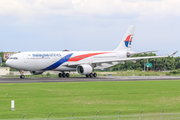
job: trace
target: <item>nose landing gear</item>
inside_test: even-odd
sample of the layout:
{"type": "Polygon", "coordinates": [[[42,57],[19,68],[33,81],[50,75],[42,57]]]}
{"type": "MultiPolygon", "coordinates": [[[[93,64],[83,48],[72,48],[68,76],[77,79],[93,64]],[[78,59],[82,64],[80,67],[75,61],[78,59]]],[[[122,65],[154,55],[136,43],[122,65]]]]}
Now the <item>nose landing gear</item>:
{"type": "Polygon", "coordinates": [[[26,77],[24,75],[20,75],[20,78],[23,79],[26,77]]]}
{"type": "Polygon", "coordinates": [[[21,70],[19,70],[20,74],[21,74],[20,77],[22,79],[26,78],[25,77],[23,74],[25,73],[21,70]]]}

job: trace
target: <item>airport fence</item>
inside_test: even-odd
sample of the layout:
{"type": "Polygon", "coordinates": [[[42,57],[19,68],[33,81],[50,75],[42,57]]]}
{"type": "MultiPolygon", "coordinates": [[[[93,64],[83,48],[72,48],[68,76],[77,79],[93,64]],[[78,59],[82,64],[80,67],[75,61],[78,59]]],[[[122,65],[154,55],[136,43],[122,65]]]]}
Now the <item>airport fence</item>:
{"type": "Polygon", "coordinates": [[[97,116],[99,115],[92,116],[76,117],[72,115],[71,117],[61,118],[53,118],[53,116],[48,115],[48,117],[46,118],[37,118],[29,119],[25,119],[25,115],[23,115],[23,117],[19,119],[0,119],[1,120],[180,120],[180,113],[167,113],[151,114],[143,114],[141,113],[137,115],[117,115],[111,116],[113,115],[109,116],[97,116]]]}

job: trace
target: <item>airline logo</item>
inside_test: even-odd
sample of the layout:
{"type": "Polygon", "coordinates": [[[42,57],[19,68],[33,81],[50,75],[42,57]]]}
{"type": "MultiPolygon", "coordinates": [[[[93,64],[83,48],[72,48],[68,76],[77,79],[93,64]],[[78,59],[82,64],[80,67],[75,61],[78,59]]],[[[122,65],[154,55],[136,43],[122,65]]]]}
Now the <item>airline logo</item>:
{"type": "Polygon", "coordinates": [[[125,42],[125,46],[129,48],[131,47],[132,39],[133,39],[133,35],[128,35],[130,36],[127,36],[126,40],[123,42],[125,42]]]}
{"type": "MultiPolygon", "coordinates": [[[[57,57],[61,57],[61,54],[57,54],[54,53],[50,54],[32,54],[33,57],[38,57],[42,58],[49,57],[54,57],[52,56],[56,57],[55,56],[57,57]]],[[[32,56],[30,54],[27,56],[32,56]]]]}

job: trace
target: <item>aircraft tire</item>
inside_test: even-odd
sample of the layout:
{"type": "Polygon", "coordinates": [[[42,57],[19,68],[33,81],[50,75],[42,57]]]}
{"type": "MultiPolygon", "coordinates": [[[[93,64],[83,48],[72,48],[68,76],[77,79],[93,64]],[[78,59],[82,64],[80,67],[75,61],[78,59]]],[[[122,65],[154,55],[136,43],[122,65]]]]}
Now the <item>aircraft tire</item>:
{"type": "Polygon", "coordinates": [[[86,75],[86,78],[90,77],[88,76],[90,75],[86,75]]]}
{"type": "Polygon", "coordinates": [[[66,74],[64,73],[62,73],[62,77],[65,78],[66,76],[66,74]]]}
{"type": "Polygon", "coordinates": [[[20,75],[20,78],[23,79],[26,77],[24,75],[20,75]]]}
{"type": "Polygon", "coordinates": [[[70,74],[68,73],[66,73],[66,77],[69,78],[70,74]]]}
{"type": "Polygon", "coordinates": [[[95,73],[92,75],[95,77],[97,77],[97,74],[95,73]]]}
{"type": "Polygon", "coordinates": [[[58,75],[60,79],[62,76],[62,74],[60,73],[58,75]]]}
{"type": "Polygon", "coordinates": [[[92,72],[91,74],[90,72],[89,77],[92,78],[93,76],[92,72]]]}

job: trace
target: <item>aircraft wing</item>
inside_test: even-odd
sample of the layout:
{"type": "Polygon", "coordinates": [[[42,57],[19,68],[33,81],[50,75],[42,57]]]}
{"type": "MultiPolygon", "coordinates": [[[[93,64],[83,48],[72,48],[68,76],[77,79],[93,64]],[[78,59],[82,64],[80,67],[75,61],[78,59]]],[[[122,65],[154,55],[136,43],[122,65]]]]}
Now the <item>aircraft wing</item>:
{"type": "Polygon", "coordinates": [[[157,58],[169,57],[173,56],[179,51],[174,52],[174,53],[170,55],[160,56],[151,56],[143,57],[139,57],[125,58],[120,59],[108,60],[104,60],[103,62],[101,61],[96,61],[92,63],[103,63],[116,62],[130,61],[133,61],[143,59],[157,58]]]}
{"type": "Polygon", "coordinates": [[[81,64],[95,64],[108,63],[117,62],[132,61],[143,59],[158,58],[169,57],[174,55],[179,51],[174,52],[174,53],[170,55],[160,56],[154,56],[140,57],[125,58],[120,59],[116,59],[104,60],[96,61],[82,62],[77,62],[79,63],[76,62],[68,63],[68,66],[80,65],[81,64]]]}
{"type": "Polygon", "coordinates": [[[125,58],[120,59],[108,60],[104,60],[103,62],[101,61],[95,61],[91,63],[103,63],[116,62],[130,61],[133,61],[143,59],[157,58],[168,57],[170,57],[168,55],[166,56],[153,56],[143,57],[139,57],[125,58]]]}

